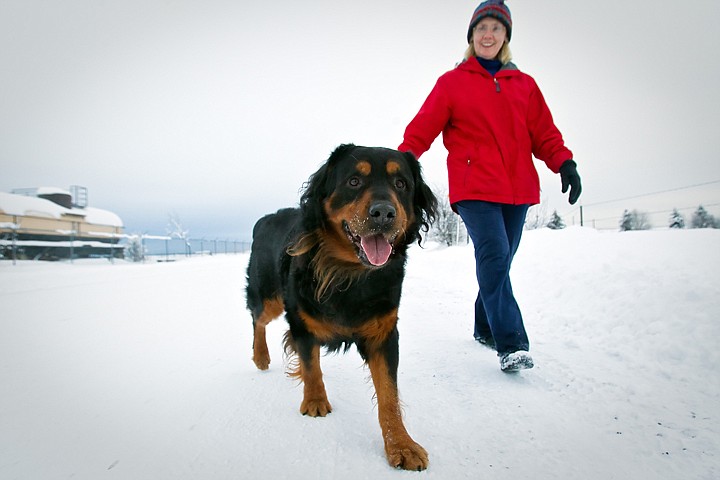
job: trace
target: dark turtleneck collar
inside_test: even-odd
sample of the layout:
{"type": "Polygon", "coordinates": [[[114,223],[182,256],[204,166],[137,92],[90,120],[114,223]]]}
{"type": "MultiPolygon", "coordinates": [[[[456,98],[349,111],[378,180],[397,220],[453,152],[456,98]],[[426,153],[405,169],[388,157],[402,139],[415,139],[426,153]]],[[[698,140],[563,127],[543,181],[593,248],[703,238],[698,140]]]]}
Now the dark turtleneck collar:
{"type": "Polygon", "coordinates": [[[500,61],[496,59],[488,60],[481,57],[475,57],[483,68],[484,68],[494,77],[497,72],[501,69],[502,65],[500,61]]]}

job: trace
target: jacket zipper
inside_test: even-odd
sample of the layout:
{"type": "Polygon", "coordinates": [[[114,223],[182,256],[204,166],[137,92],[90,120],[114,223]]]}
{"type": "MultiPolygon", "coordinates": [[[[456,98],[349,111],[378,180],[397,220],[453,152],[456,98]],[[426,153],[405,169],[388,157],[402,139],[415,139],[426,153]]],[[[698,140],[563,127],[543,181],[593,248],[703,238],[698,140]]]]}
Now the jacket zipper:
{"type": "Polygon", "coordinates": [[[463,185],[466,186],[467,186],[467,180],[470,172],[470,168],[471,160],[468,156],[467,163],[467,165],[465,173],[463,185]]]}
{"type": "Polygon", "coordinates": [[[496,92],[499,93],[501,92],[500,86],[498,81],[497,78],[493,77],[494,83],[495,81],[496,92]]]}

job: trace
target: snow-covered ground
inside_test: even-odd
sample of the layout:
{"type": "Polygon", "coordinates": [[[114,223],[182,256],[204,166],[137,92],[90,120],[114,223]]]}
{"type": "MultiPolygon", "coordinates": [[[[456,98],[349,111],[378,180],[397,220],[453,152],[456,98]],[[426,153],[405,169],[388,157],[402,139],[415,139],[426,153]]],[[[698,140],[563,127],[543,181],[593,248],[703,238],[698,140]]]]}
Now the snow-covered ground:
{"type": "Polygon", "coordinates": [[[571,228],[526,232],[512,272],[515,291],[525,317],[536,368],[516,374],[502,374],[494,353],[472,341],[472,304],[475,292],[471,246],[412,248],[400,314],[401,352],[399,383],[408,431],[430,454],[430,467],[424,473],[395,471],[386,464],[369,373],[355,352],[323,357],[325,381],[334,411],[326,418],[303,417],[298,411],[303,389],[284,375],[281,347],[284,319],[270,324],[268,341],[273,359],[269,372],[258,372],[251,361],[252,323],[243,303],[247,255],[207,257],[160,264],[0,262],[0,479],[15,479],[384,479],[407,478],[450,479],[720,479],[720,278],[720,230],[609,232],[571,228]]]}

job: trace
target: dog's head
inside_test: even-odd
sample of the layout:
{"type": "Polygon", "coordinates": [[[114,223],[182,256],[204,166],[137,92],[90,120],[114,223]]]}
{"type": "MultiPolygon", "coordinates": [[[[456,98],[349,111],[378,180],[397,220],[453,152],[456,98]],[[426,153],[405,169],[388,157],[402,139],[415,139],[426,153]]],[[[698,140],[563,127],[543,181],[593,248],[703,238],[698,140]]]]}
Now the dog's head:
{"type": "Polygon", "coordinates": [[[305,232],[323,232],[322,242],[327,254],[346,262],[360,264],[366,267],[375,268],[384,266],[394,254],[404,254],[407,246],[415,240],[421,241],[420,230],[427,231],[431,222],[436,218],[437,200],[423,179],[420,165],[413,155],[385,148],[356,146],[349,143],[338,147],[320,169],[311,176],[305,187],[300,201],[305,232]]]}

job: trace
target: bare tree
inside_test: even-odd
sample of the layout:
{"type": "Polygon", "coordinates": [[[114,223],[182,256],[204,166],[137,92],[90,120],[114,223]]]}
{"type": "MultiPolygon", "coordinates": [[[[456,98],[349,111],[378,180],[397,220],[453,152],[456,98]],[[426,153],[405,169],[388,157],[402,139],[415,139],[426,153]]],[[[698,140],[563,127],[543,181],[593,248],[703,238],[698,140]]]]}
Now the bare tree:
{"type": "Polygon", "coordinates": [[[186,255],[190,255],[192,251],[189,239],[189,230],[185,229],[178,215],[174,213],[169,215],[167,230],[168,235],[173,238],[177,238],[183,241],[185,246],[186,255]]]}
{"type": "Polygon", "coordinates": [[[460,244],[460,239],[466,237],[460,216],[452,210],[447,192],[441,189],[435,189],[438,200],[438,211],[436,220],[433,224],[431,230],[431,237],[437,241],[449,246],[460,244]]]}
{"type": "Polygon", "coordinates": [[[525,224],[525,229],[530,230],[544,228],[548,223],[548,203],[544,198],[540,204],[533,205],[528,211],[525,224]]]}

